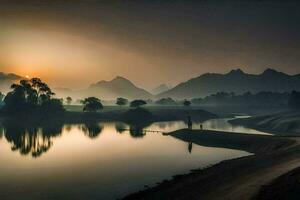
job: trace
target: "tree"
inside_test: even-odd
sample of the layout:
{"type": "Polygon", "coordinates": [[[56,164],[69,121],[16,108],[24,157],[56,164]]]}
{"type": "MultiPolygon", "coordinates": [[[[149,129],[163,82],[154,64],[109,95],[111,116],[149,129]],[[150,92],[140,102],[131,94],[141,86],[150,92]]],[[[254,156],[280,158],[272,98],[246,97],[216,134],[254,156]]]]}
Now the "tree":
{"type": "Polygon", "coordinates": [[[134,107],[137,108],[143,105],[146,105],[148,103],[146,101],[142,100],[135,100],[130,103],[130,107],[134,107]]]}
{"type": "Polygon", "coordinates": [[[191,102],[187,100],[184,100],[183,105],[186,106],[190,106],[191,104],[191,102]]]}
{"type": "Polygon", "coordinates": [[[70,105],[72,103],[72,99],[69,95],[66,99],[68,105],[70,105]]]}
{"type": "Polygon", "coordinates": [[[300,92],[294,91],[293,90],[290,96],[289,101],[288,103],[290,108],[295,109],[300,109],[300,92]]]}
{"type": "MultiPolygon", "coordinates": [[[[43,105],[49,102],[54,94],[46,83],[42,82],[40,78],[34,78],[29,80],[22,80],[17,84],[12,84],[11,87],[12,91],[7,94],[4,100],[5,104],[4,109],[7,113],[12,115],[17,114],[25,114],[23,113],[35,114],[39,111],[46,111],[41,109],[43,105]]],[[[56,110],[48,110],[45,112],[51,112],[56,110]]]]}
{"type": "Polygon", "coordinates": [[[122,97],[118,98],[117,97],[116,104],[120,106],[127,105],[128,104],[128,100],[124,98],[120,98],[122,97]]]}
{"type": "Polygon", "coordinates": [[[97,112],[95,111],[99,110],[103,109],[103,104],[102,106],[101,100],[95,97],[88,97],[83,100],[83,104],[84,106],[83,111],[92,112],[97,112]]]}
{"type": "Polygon", "coordinates": [[[47,101],[42,104],[40,108],[41,112],[45,113],[50,112],[54,114],[56,113],[60,113],[64,112],[64,108],[62,103],[60,99],[51,99],[47,101]]]}

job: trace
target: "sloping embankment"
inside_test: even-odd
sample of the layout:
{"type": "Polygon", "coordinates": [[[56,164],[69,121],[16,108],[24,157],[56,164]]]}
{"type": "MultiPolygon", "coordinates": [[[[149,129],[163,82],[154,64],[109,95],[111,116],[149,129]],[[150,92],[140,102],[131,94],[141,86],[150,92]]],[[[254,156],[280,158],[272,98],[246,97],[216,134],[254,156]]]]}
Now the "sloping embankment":
{"type": "Polygon", "coordinates": [[[215,131],[204,130],[202,131],[198,130],[194,130],[182,129],[184,130],[179,130],[171,133],[172,136],[179,139],[187,142],[191,142],[202,146],[215,147],[227,148],[232,149],[241,150],[257,154],[270,153],[277,150],[288,147],[296,142],[286,138],[275,137],[264,135],[247,134],[239,133],[234,133],[215,131]]]}
{"type": "Polygon", "coordinates": [[[260,116],[247,118],[235,119],[228,122],[235,125],[241,125],[262,131],[270,132],[279,135],[292,135],[299,136],[300,134],[300,112],[294,112],[286,112],[269,115],[260,116]]]}
{"type": "Polygon", "coordinates": [[[276,178],[285,173],[295,168],[300,166],[300,146],[297,140],[285,138],[266,136],[230,133],[207,131],[197,131],[179,130],[170,134],[177,138],[188,142],[192,142],[200,145],[238,149],[256,153],[255,155],[226,161],[220,163],[209,168],[196,170],[186,175],[175,176],[172,180],[162,182],[155,187],[127,196],[125,199],[211,199],[250,199],[257,194],[261,186],[269,183],[276,178]]]}

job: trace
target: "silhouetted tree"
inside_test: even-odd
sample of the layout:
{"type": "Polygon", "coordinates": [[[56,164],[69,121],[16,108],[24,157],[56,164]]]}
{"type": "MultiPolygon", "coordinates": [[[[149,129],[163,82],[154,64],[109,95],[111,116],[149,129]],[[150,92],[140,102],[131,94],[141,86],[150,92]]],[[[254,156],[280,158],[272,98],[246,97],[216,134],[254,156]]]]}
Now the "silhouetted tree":
{"type": "Polygon", "coordinates": [[[187,100],[184,100],[183,105],[186,106],[190,106],[191,104],[191,102],[187,100]]]}
{"type": "Polygon", "coordinates": [[[116,104],[120,106],[127,105],[128,104],[128,100],[124,98],[120,98],[122,97],[118,98],[117,97],[116,104]]]}
{"type": "Polygon", "coordinates": [[[60,99],[51,99],[43,103],[40,107],[40,111],[43,113],[51,112],[52,114],[63,113],[65,111],[62,103],[60,99]]]}
{"type": "Polygon", "coordinates": [[[99,110],[103,109],[103,104],[102,106],[101,100],[95,97],[88,97],[83,100],[83,106],[84,104],[83,111],[92,112],[97,112],[95,111],[99,110]]]}
{"type": "Polygon", "coordinates": [[[66,99],[68,105],[70,105],[72,103],[72,99],[69,95],[66,99]]]}
{"type": "Polygon", "coordinates": [[[290,96],[289,101],[288,103],[290,108],[295,109],[300,109],[300,92],[294,91],[293,90],[290,96]]]}
{"type": "Polygon", "coordinates": [[[130,107],[133,107],[138,108],[139,107],[147,104],[147,102],[143,100],[135,100],[130,103],[130,107]]]}
{"type": "MultiPolygon", "coordinates": [[[[24,114],[37,114],[37,112],[41,112],[50,113],[60,111],[62,111],[62,107],[58,105],[56,100],[52,101],[51,98],[54,94],[46,83],[42,82],[39,78],[33,78],[29,80],[20,80],[19,84],[12,84],[11,87],[12,91],[7,94],[4,100],[5,104],[4,109],[7,113],[12,115],[19,114],[17,115],[24,114]],[[46,110],[48,104],[55,104],[59,110],[54,110],[52,106],[50,110],[46,110]]],[[[45,113],[40,113],[43,114],[45,113]]]]}

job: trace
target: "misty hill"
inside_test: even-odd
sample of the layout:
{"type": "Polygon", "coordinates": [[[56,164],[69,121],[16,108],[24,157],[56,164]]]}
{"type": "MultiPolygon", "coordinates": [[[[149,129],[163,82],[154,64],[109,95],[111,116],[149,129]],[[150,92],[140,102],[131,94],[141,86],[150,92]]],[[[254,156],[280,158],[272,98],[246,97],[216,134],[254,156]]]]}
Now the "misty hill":
{"type": "Polygon", "coordinates": [[[16,81],[21,79],[22,77],[18,75],[12,73],[6,74],[2,72],[0,72],[0,89],[1,91],[7,93],[5,92],[9,91],[9,89],[12,83],[16,82],[16,81]]]}
{"type": "Polygon", "coordinates": [[[257,75],[244,73],[242,70],[238,69],[237,70],[233,70],[226,74],[207,73],[195,78],[191,79],[186,82],[181,83],[172,89],[157,95],[157,98],[169,97],[181,99],[186,98],[204,97],[215,93],[222,92],[233,92],[237,94],[242,94],[246,92],[257,93],[262,91],[279,92],[290,92],[293,90],[299,90],[300,86],[300,74],[296,75],[290,75],[271,69],[267,69],[261,74],[257,75]]]}
{"type": "Polygon", "coordinates": [[[164,92],[170,89],[170,87],[165,84],[162,84],[158,86],[151,91],[152,93],[152,94],[156,95],[160,93],[164,92]]]}
{"type": "Polygon", "coordinates": [[[53,89],[54,94],[55,92],[56,97],[65,98],[68,96],[70,96],[74,98],[76,98],[73,96],[77,96],[75,92],[72,89],[68,88],[61,87],[57,87],[53,89]]]}
{"type": "Polygon", "coordinates": [[[96,96],[102,99],[110,100],[111,99],[115,99],[118,97],[122,97],[130,99],[134,99],[138,98],[141,99],[145,99],[152,98],[152,94],[151,94],[145,90],[138,87],[133,84],[132,82],[125,78],[118,76],[117,77],[110,81],[99,81],[98,83],[90,85],[91,86],[87,89],[80,92],[86,96],[96,96]]]}

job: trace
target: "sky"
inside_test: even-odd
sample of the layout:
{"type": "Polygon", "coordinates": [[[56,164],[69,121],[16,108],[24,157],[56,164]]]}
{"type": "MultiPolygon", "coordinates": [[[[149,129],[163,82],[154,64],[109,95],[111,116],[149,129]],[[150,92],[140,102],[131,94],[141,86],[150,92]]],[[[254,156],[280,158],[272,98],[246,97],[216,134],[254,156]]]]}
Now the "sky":
{"type": "Polygon", "coordinates": [[[22,76],[39,77],[55,87],[82,88],[101,80],[110,80],[117,76],[122,76],[129,79],[138,86],[148,89],[153,88],[163,83],[173,85],[208,72],[226,73],[232,69],[240,68],[248,73],[260,73],[267,68],[271,68],[291,74],[300,73],[300,4],[295,1],[238,1],[148,0],[117,0],[105,1],[88,0],[84,1],[74,0],[29,0],[25,1],[17,0],[1,0],[0,9],[0,71],[8,73],[15,73],[22,76]]]}

